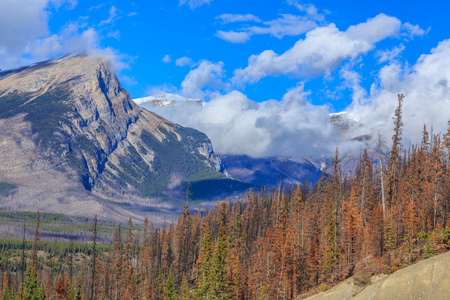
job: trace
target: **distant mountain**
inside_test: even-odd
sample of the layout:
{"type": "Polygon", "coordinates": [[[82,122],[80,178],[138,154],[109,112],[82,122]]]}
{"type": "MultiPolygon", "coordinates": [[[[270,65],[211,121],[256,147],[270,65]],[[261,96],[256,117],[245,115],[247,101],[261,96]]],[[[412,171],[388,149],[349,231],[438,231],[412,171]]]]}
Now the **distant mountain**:
{"type": "Polygon", "coordinates": [[[140,106],[149,110],[153,107],[158,107],[156,108],[167,106],[173,106],[177,103],[189,104],[201,106],[203,102],[199,99],[191,99],[180,96],[182,95],[167,93],[163,93],[156,96],[151,96],[140,98],[133,99],[134,102],[140,106]]]}
{"type": "Polygon", "coordinates": [[[286,186],[303,185],[306,181],[313,184],[318,181],[322,173],[319,166],[315,164],[311,161],[306,159],[300,162],[287,158],[279,158],[275,157],[269,158],[253,158],[243,155],[227,155],[219,154],[223,164],[227,170],[232,176],[240,181],[262,186],[277,186],[281,185],[286,186]]]}
{"type": "MultiPolygon", "coordinates": [[[[197,130],[180,126],[137,106],[120,84],[110,64],[97,57],[75,56],[62,57],[19,69],[0,72],[0,185],[8,187],[0,191],[0,209],[60,212],[76,215],[92,215],[97,212],[103,218],[127,219],[129,215],[139,217],[143,211],[155,213],[155,223],[165,218],[161,213],[170,213],[179,210],[187,181],[202,186],[200,191],[215,195],[215,185],[201,185],[202,181],[229,182],[220,159],[213,151],[209,138],[197,130]]],[[[219,188],[220,193],[228,191],[219,188]]]]}
{"type": "Polygon", "coordinates": [[[371,133],[355,133],[355,129],[357,129],[362,125],[358,121],[347,112],[343,111],[344,112],[334,113],[330,113],[330,121],[333,125],[337,126],[344,139],[349,140],[361,141],[363,142],[370,141],[373,137],[371,133]]]}

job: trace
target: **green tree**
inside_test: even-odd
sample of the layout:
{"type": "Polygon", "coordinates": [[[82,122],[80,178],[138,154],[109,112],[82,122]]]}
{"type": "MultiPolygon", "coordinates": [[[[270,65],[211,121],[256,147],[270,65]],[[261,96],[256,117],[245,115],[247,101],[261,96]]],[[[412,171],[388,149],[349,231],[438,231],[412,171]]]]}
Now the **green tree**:
{"type": "Polygon", "coordinates": [[[199,257],[198,262],[198,267],[199,273],[198,277],[197,294],[196,292],[197,299],[209,299],[210,295],[209,296],[210,286],[210,278],[211,256],[212,242],[209,227],[207,223],[204,226],[204,237],[202,242],[202,246],[199,257]]]}
{"type": "Polygon", "coordinates": [[[172,273],[170,271],[167,279],[166,282],[166,289],[165,287],[166,292],[165,292],[167,300],[174,300],[178,299],[177,294],[177,292],[174,285],[172,273]]]}
{"type": "MultiPolygon", "coordinates": [[[[334,213],[333,204],[330,200],[329,210],[328,214],[327,221],[325,236],[325,246],[324,263],[322,271],[325,276],[329,275],[333,275],[335,265],[338,260],[338,256],[336,244],[336,235],[335,226],[334,213]]],[[[333,280],[332,276],[330,280],[333,280]]]]}
{"type": "Polygon", "coordinates": [[[391,266],[392,256],[393,249],[394,251],[396,247],[395,235],[395,231],[391,215],[388,215],[387,222],[386,220],[385,240],[385,249],[388,253],[388,262],[389,266],[391,266]]]}
{"type": "Polygon", "coordinates": [[[190,298],[190,293],[188,284],[186,274],[184,274],[182,280],[181,288],[180,293],[180,299],[183,300],[189,300],[190,298]]]}
{"type": "Polygon", "coordinates": [[[156,292],[155,299],[159,300],[164,298],[164,285],[162,269],[160,267],[157,279],[156,287],[155,294],[156,292]]]}
{"type": "Polygon", "coordinates": [[[35,266],[29,265],[27,269],[26,275],[26,279],[24,283],[23,295],[23,299],[30,300],[41,300],[45,299],[45,295],[44,288],[38,286],[38,283],[36,271],[34,267],[35,266]]]}
{"type": "Polygon", "coordinates": [[[214,299],[229,299],[231,295],[231,291],[228,282],[228,272],[226,266],[227,248],[225,228],[222,222],[219,232],[219,237],[215,245],[214,257],[211,271],[210,276],[211,280],[210,281],[211,293],[214,299]]]}

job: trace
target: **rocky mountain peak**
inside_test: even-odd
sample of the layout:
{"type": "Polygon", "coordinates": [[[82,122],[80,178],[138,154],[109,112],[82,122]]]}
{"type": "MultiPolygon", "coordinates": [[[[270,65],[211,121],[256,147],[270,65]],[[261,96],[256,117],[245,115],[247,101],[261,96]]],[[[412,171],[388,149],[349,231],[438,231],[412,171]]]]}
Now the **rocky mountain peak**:
{"type": "Polygon", "coordinates": [[[58,58],[14,70],[0,72],[0,129],[9,128],[0,132],[0,159],[7,162],[0,167],[0,182],[12,183],[18,188],[0,199],[0,206],[9,209],[60,211],[68,208],[65,204],[79,201],[80,195],[88,199],[90,209],[99,209],[98,199],[108,199],[121,203],[125,194],[128,201],[142,205],[150,205],[151,200],[161,204],[161,199],[175,199],[182,196],[183,182],[225,178],[220,160],[214,152],[207,136],[193,129],[182,127],[136,105],[121,85],[110,63],[99,57],[79,56],[58,58]],[[39,192],[46,204],[32,200],[39,192]]]}

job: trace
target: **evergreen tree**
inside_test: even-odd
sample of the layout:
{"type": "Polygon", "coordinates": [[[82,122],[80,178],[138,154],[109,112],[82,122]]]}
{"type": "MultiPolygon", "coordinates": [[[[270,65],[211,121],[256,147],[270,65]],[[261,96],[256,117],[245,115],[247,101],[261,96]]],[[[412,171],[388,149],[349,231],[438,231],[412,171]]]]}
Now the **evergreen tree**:
{"type": "Polygon", "coordinates": [[[326,278],[330,278],[333,282],[334,269],[336,264],[338,260],[338,256],[336,242],[335,224],[334,215],[334,211],[332,203],[330,202],[326,228],[325,237],[325,246],[324,263],[322,272],[326,278]]]}
{"type": "Polygon", "coordinates": [[[182,285],[181,283],[180,294],[180,300],[189,300],[190,298],[190,293],[188,284],[186,274],[183,274],[182,285]]]}
{"type": "Polygon", "coordinates": [[[219,232],[219,237],[215,244],[215,248],[214,257],[210,277],[211,278],[210,283],[211,294],[213,297],[213,299],[221,299],[219,300],[230,299],[231,291],[228,284],[228,272],[226,266],[227,249],[225,228],[222,222],[219,232]]]}
{"type": "Polygon", "coordinates": [[[155,294],[155,299],[158,300],[162,300],[164,297],[164,283],[162,270],[160,267],[157,279],[155,294]]]}
{"type": "Polygon", "coordinates": [[[197,293],[196,292],[197,299],[209,299],[210,288],[211,284],[210,279],[211,257],[212,243],[210,233],[209,226],[208,223],[204,224],[204,235],[202,243],[202,246],[197,264],[198,264],[198,268],[199,272],[198,278],[197,293]]]}
{"type": "Polygon", "coordinates": [[[166,298],[164,299],[171,300],[176,300],[178,299],[177,294],[177,292],[174,285],[172,274],[170,271],[168,277],[166,281],[165,292],[166,298]]]}
{"type": "Polygon", "coordinates": [[[41,300],[45,299],[45,294],[43,286],[39,287],[38,284],[37,275],[34,266],[30,265],[29,265],[27,269],[26,275],[26,279],[24,283],[23,294],[23,298],[26,300],[41,300]]]}
{"type": "Polygon", "coordinates": [[[39,211],[37,211],[36,218],[36,226],[34,240],[33,244],[32,257],[32,263],[35,270],[39,269],[37,265],[38,257],[37,255],[38,251],[40,236],[39,232],[40,222],[40,218],[39,211]]]}

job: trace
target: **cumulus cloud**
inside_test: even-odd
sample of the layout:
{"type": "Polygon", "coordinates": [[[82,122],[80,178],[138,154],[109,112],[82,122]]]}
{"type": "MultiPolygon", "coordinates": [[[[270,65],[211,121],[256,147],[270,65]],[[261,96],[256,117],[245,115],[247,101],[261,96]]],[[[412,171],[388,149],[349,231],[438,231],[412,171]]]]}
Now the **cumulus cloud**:
{"type": "Polygon", "coordinates": [[[185,5],[187,5],[191,8],[189,9],[194,9],[199,7],[203,5],[204,4],[209,4],[214,0],[180,0],[179,3],[180,6],[185,5]]]}
{"type": "Polygon", "coordinates": [[[444,40],[428,54],[423,54],[413,66],[403,65],[395,61],[383,67],[378,74],[377,82],[373,84],[369,95],[359,95],[355,96],[351,105],[347,110],[352,118],[358,121],[356,127],[351,130],[356,134],[363,134],[380,132],[386,137],[390,137],[393,131],[392,118],[397,102],[397,93],[405,93],[403,109],[404,135],[404,142],[407,147],[408,143],[420,143],[422,128],[425,123],[429,129],[432,125],[435,133],[447,131],[447,122],[450,118],[447,109],[450,105],[450,40],[444,40]]]}
{"type": "MultiPolygon", "coordinates": [[[[152,109],[167,118],[182,125],[196,128],[204,132],[210,137],[217,152],[227,154],[244,154],[254,157],[283,156],[301,159],[308,155],[317,158],[329,157],[337,146],[342,154],[358,151],[366,147],[375,147],[377,131],[388,141],[393,132],[392,119],[397,102],[397,94],[404,93],[406,97],[403,104],[404,143],[406,147],[411,143],[420,143],[424,123],[429,129],[432,125],[435,133],[446,132],[449,116],[447,108],[450,107],[450,39],[441,42],[427,54],[422,55],[413,66],[393,60],[381,68],[370,90],[363,89],[362,78],[351,63],[344,64],[339,70],[339,74],[347,88],[351,89],[353,100],[350,106],[346,109],[350,127],[349,131],[340,131],[329,122],[330,107],[313,105],[309,100],[311,96],[302,84],[287,91],[280,101],[271,100],[259,103],[253,101],[241,92],[233,91],[226,94],[212,94],[210,101],[203,106],[185,104],[152,109]],[[372,140],[363,142],[350,139],[364,135],[373,135],[372,140]]],[[[204,62],[205,66],[211,67],[211,62],[204,62]]]]}
{"type": "MultiPolygon", "coordinates": [[[[41,60],[67,53],[77,54],[82,53],[104,56],[111,60],[118,71],[128,68],[131,58],[109,47],[105,48],[100,46],[101,37],[98,31],[93,27],[88,26],[85,18],[79,18],[76,22],[70,21],[56,33],[50,34],[48,27],[49,16],[52,8],[58,9],[63,6],[67,9],[72,9],[77,2],[73,0],[64,1],[60,0],[36,0],[32,1],[22,0],[4,0],[0,12],[0,69],[7,69],[29,64],[41,60]]],[[[116,10],[111,8],[110,15],[114,19],[116,15],[116,10]]],[[[118,37],[119,32],[113,32],[113,36],[118,37]]],[[[101,7],[92,7],[96,10],[101,7]]]]}
{"type": "Polygon", "coordinates": [[[171,61],[170,55],[166,54],[162,59],[162,62],[166,63],[170,63],[171,61]]]}
{"type": "Polygon", "coordinates": [[[35,1],[21,0],[4,0],[1,5],[0,14],[0,60],[1,68],[8,68],[21,63],[22,58],[16,55],[23,52],[30,42],[48,34],[48,27],[47,25],[49,14],[46,9],[49,2],[48,0],[35,1]]]}
{"type": "Polygon", "coordinates": [[[273,50],[267,50],[258,55],[253,55],[249,58],[247,67],[243,69],[235,69],[233,81],[240,84],[248,82],[253,83],[258,81],[265,76],[272,76],[287,75],[291,77],[298,78],[323,74],[335,68],[345,59],[353,59],[360,55],[366,53],[374,48],[374,44],[388,37],[400,34],[401,22],[396,18],[380,14],[375,17],[357,25],[351,26],[345,31],[341,31],[333,24],[322,27],[318,27],[308,32],[305,38],[297,41],[293,47],[280,55],[276,54],[273,50]]]}
{"type": "Polygon", "coordinates": [[[194,65],[192,64],[194,63],[191,58],[187,57],[182,57],[178,59],[177,59],[175,63],[175,65],[181,67],[194,65]]]}
{"type": "Polygon", "coordinates": [[[196,98],[203,99],[211,94],[212,90],[216,90],[222,88],[224,84],[223,85],[222,79],[224,71],[223,70],[223,62],[214,63],[204,60],[200,62],[197,68],[191,70],[184,79],[181,84],[181,91],[184,96],[190,98],[196,98]]]}
{"type": "Polygon", "coordinates": [[[266,76],[285,75],[296,78],[314,75],[328,74],[335,69],[342,82],[340,88],[351,90],[352,102],[346,109],[350,127],[349,131],[340,131],[329,122],[330,107],[311,104],[309,91],[305,91],[302,83],[286,92],[281,101],[271,100],[259,103],[251,100],[240,91],[232,91],[225,94],[213,93],[211,87],[223,87],[223,64],[204,61],[196,68],[191,70],[183,82],[180,92],[186,97],[201,98],[208,94],[210,99],[204,106],[183,103],[171,107],[151,108],[165,117],[182,125],[196,128],[206,133],[213,142],[216,152],[228,154],[244,154],[254,157],[283,156],[301,159],[306,156],[329,157],[337,146],[342,154],[358,151],[366,146],[375,147],[377,131],[381,133],[388,141],[393,132],[392,119],[397,102],[397,94],[402,93],[406,95],[403,108],[404,144],[420,142],[423,124],[434,127],[434,132],[446,132],[449,115],[446,108],[450,107],[450,39],[441,42],[427,54],[422,55],[415,64],[403,63],[398,59],[405,47],[402,43],[389,49],[374,52],[379,70],[370,89],[363,88],[367,82],[357,70],[363,62],[363,55],[374,49],[377,42],[389,37],[405,38],[426,34],[419,27],[402,24],[398,19],[382,14],[341,32],[334,24],[315,28],[307,33],[305,38],[297,42],[292,48],[280,55],[268,50],[250,57],[248,67],[235,71],[233,81],[255,82],[266,76]],[[364,142],[351,139],[363,135],[372,135],[374,139],[364,142]]]}
{"type": "Polygon", "coordinates": [[[253,157],[284,156],[300,159],[313,153],[319,156],[323,154],[328,155],[337,138],[336,129],[329,123],[328,108],[324,106],[313,106],[307,100],[308,93],[303,91],[303,85],[301,84],[286,93],[281,101],[272,100],[260,103],[254,102],[238,91],[233,91],[224,95],[216,95],[205,105],[201,107],[190,104],[182,104],[169,107],[151,108],[158,113],[182,125],[196,128],[204,132],[211,138],[216,152],[231,154],[245,154],[253,157]]]}

